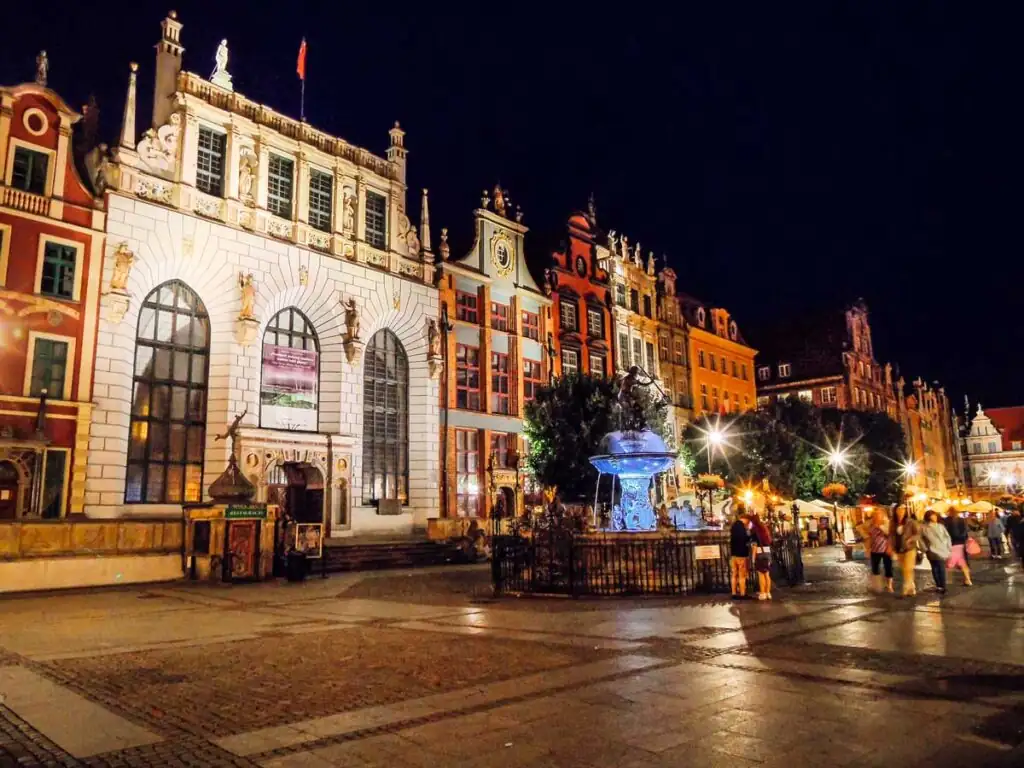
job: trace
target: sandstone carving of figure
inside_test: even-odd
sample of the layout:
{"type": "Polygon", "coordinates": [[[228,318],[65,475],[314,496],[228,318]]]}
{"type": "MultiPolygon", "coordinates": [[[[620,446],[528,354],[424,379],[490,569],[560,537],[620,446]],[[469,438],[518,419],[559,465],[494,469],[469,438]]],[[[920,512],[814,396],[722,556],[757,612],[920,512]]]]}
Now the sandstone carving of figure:
{"type": "Polygon", "coordinates": [[[355,195],[350,192],[346,191],[344,202],[344,212],[343,227],[344,231],[349,233],[354,231],[355,225],[355,210],[356,202],[355,195]]]}
{"type": "Polygon", "coordinates": [[[642,265],[642,253],[641,244],[639,240],[634,247],[634,262],[638,265],[642,265]]]}
{"type": "Polygon", "coordinates": [[[255,303],[256,287],[253,280],[253,276],[250,272],[248,275],[239,272],[239,285],[241,292],[241,309],[239,319],[253,319],[255,311],[255,303]]]}
{"type": "Polygon", "coordinates": [[[428,355],[432,358],[436,358],[441,356],[441,342],[439,328],[437,322],[432,318],[428,320],[428,355]]]}
{"type": "Polygon", "coordinates": [[[211,77],[211,81],[221,75],[227,74],[228,54],[227,39],[222,39],[217,49],[215,56],[215,69],[211,77]]]}
{"type": "Polygon", "coordinates": [[[629,258],[629,251],[628,238],[624,233],[621,237],[621,255],[624,260],[629,258]]]}
{"type": "Polygon", "coordinates": [[[230,439],[232,442],[232,453],[234,450],[234,443],[237,437],[240,423],[247,413],[247,407],[242,413],[237,415],[224,433],[215,436],[215,441],[230,439]]]}
{"type": "Polygon", "coordinates": [[[110,285],[112,290],[123,290],[126,288],[129,274],[135,258],[133,253],[128,249],[126,244],[122,243],[117,249],[115,253],[115,259],[113,272],[110,285]]]}
{"type": "Polygon", "coordinates": [[[494,189],[494,210],[500,215],[504,216],[506,213],[506,203],[504,191],[497,184],[494,189]]]}
{"type": "Polygon", "coordinates": [[[612,255],[615,255],[617,252],[616,230],[609,230],[608,235],[608,247],[612,255]]]}
{"type": "Polygon", "coordinates": [[[49,66],[47,52],[43,49],[38,55],[36,59],[36,72],[35,81],[38,85],[45,86],[47,85],[48,74],[49,66]]]}
{"type": "Polygon", "coordinates": [[[358,340],[360,332],[360,321],[358,309],[354,298],[350,298],[345,305],[345,321],[348,340],[358,340]]]}
{"type": "Polygon", "coordinates": [[[418,236],[416,226],[412,225],[409,232],[406,237],[406,241],[408,246],[410,256],[418,256],[421,249],[421,242],[418,236]]]}
{"type": "Polygon", "coordinates": [[[254,170],[255,159],[251,153],[245,152],[242,156],[239,171],[239,195],[242,200],[252,200],[252,189],[255,177],[255,168],[254,170]]]}
{"type": "Polygon", "coordinates": [[[441,230],[439,249],[440,256],[443,261],[447,261],[450,254],[450,247],[448,243],[448,228],[446,227],[441,230]]]}

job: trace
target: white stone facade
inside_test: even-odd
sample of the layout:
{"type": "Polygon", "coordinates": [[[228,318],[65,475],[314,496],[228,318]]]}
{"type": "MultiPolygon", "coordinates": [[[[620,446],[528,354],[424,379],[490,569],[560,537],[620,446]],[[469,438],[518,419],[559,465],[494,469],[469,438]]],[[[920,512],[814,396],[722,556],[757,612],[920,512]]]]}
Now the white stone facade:
{"type": "Polygon", "coordinates": [[[323,482],[323,517],[332,535],[372,532],[410,532],[437,515],[439,503],[439,404],[436,360],[429,360],[431,327],[436,332],[438,301],[424,190],[420,233],[406,214],[404,131],[394,125],[386,160],[275,112],[193,74],[181,72],[180,23],[173,14],[164,20],[158,52],[153,128],[135,142],[135,69],[133,64],[119,149],[103,173],[107,185],[108,235],[96,353],[96,380],[85,505],[86,514],[95,517],[180,513],[181,504],[125,503],[136,346],[141,306],[156,287],[179,280],[198,296],[209,316],[209,356],[202,496],[227,465],[230,441],[214,439],[239,415],[238,462],[265,502],[271,476],[286,464],[316,468],[323,482]],[[408,366],[407,414],[408,483],[404,500],[388,495],[389,505],[363,505],[363,433],[364,349],[381,329],[390,329],[400,344],[408,366]],[[260,427],[264,332],[275,315],[288,307],[301,311],[315,331],[318,344],[317,430],[300,432],[260,427]],[[220,137],[218,180],[211,188],[209,163],[200,150],[204,133],[220,137]]]}

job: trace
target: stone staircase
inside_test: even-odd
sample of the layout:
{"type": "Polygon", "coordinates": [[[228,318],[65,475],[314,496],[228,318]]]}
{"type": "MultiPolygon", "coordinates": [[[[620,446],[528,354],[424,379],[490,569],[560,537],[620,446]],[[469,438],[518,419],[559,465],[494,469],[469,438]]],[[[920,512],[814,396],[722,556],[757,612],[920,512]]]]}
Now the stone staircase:
{"type": "MultiPolygon", "coordinates": [[[[357,539],[327,540],[324,545],[325,564],[327,573],[338,572],[387,569],[452,564],[461,562],[458,549],[454,544],[427,540],[406,538],[389,540],[357,539]]],[[[311,569],[313,573],[319,572],[322,564],[314,563],[311,569]]]]}

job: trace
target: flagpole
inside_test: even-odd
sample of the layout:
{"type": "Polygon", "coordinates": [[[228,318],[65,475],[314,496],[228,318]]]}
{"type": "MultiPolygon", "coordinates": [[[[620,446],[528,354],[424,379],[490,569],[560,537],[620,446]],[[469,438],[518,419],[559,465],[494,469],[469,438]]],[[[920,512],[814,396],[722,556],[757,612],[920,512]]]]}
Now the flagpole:
{"type": "Polygon", "coordinates": [[[305,122],[304,107],[305,81],[304,76],[301,81],[300,100],[300,121],[305,122]]]}

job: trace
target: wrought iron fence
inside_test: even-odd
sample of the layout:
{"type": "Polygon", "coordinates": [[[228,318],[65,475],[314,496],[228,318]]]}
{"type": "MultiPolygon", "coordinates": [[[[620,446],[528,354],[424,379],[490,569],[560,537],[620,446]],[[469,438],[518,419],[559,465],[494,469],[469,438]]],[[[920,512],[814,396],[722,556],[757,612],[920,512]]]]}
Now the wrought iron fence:
{"type": "MultiPolygon", "coordinates": [[[[730,591],[730,556],[728,534],[723,532],[703,532],[696,534],[639,535],[635,534],[585,534],[557,525],[535,526],[528,531],[520,530],[496,533],[492,539],[492,579],[495,593],[530,593],[578,596],[591,595],[675,595],[730,591]]],[[[791,534],[778,537],[772,544],[772,575],[775,580],[796,584],[803,578],[799,540],[791,534]]],[[[756,590],[756,572],[749,568],[748,592],[756,590]]]]}

